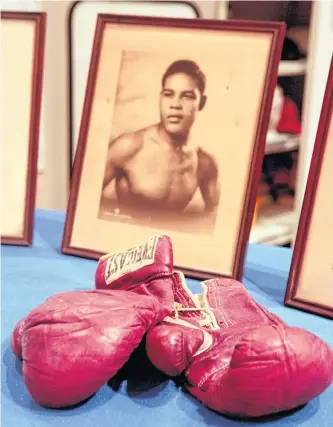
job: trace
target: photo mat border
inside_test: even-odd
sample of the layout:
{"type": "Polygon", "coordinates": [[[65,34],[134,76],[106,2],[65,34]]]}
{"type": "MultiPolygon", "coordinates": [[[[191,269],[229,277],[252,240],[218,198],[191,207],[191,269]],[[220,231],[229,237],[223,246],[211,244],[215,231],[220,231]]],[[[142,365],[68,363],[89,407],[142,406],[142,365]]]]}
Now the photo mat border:
{"type": "Polygon", "coordinates": [[[44,65],[45,42],[46,32],[46,12],[1,11],[1,20],[31,21],[35,22],[34,58],[33,61],[33,79],[31,87],[32,94],[30,116],[30,120],[28,158],[28,166],[25,198],[24,219],[23,234],[20,236],[14,236],[1,234],[1,245],[8,245],[31,246],[33,239],[34,217],[38,168],[38,154],[40,127],[40,123],[42,96],[42,92],[44,65]]]}

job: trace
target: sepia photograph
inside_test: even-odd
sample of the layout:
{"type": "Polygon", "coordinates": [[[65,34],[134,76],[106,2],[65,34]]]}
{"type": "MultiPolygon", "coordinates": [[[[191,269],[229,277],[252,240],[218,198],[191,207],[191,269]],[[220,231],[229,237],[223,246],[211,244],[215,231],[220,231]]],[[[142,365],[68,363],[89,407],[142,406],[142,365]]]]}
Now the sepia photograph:
{"type": "Polygon", "coordinates": [[[1,244],[31,246],[33,238],[34,212],[35,206],[40,116],[42,92],[42,81],[44,57],[44,48],[46,17],[45,13],[1,11],[1,64],[2,77],[1,81],[2,123],[2,133],[1,180],[2,184],[1,229],[1,244]]]}
{"type": "Polygon", "coordinates": [[[74,166],[71,190],[61,252],[96,259],[105,253],[133,246],[150,236],[164,233],[171,237],[178,268],[194,277],[209,277],[220,275],[239,278],[242,274],[244,259],[253,216],[271,106],[285,29],[284,23],[258,23],[255,28],[250,23],[234,21],[212,21],[185,19],[120,16],[100,14],[97,18],[96,29],[74,166]]]}
{"type": "Polygon", "coordinates": [[[333,173],[333,58],[332,58],[316,137],[300,219],[295,242],[291,267],[285,297],[285,304],[289,306],[333,319],[333,241],[332,237],[333,223],[333,173]]]}
{"type": "Polygon", "coordinates": [[[205,72],[196,60],[166,55],[155,52],[122,52],[114,111],[111,125],[110,138],[101,193],[100,218],[114,220],[128,221],[150,227],[165,228],[166,222],[171,229],[179,231],[194,231],[198,233],[213,233],[220,197],[218,149],[213,138],[209,138],[206,130],[203,134],[198,123],[209,99],[210,86],[207,77],[214,66],[214,60],[207,58],[204,64],[209,73],[205,72]]]}

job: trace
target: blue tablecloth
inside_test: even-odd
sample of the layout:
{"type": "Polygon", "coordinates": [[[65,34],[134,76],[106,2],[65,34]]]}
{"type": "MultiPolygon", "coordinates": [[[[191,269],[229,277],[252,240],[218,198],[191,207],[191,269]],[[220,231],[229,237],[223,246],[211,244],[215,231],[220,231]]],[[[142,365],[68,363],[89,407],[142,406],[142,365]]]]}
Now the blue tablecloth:
{"type": "MultiPolygon", "coordinates": [[[[174,381],[157,376],[155,380],[139,381],[129,378],[122,381],[117,388],[106,385],[84,404],[76,408],[64,410],[48,410],[37,405],[26,391],[21,372],[21,364],[14,356],[10,347],[10,336],[15,323],[51,295],[67,290],[91,289],[93,286],[96,261],[59,254],[64,222],[64,214],[52,211],[37,210],[36,215],[33,247],[2,246],[2,297],[1,301],[2,365],[2,384],[1,391],[2,425],[8,427],[38,427],[42,426],[67,427],[158,427],[247,426],[272,426],[333,427],[333,385],[321,395],[302,408],[287,414],[254,421],[236,421],[217,414],[209,410],[183,391],[174,381]]],[[[316,334],[333,347],[332,321],[283,306],[283,300],[292,253],[290,249],[261,245],[249,245],[243,282],[251,294],[257,301],[282,318],[290,325],[300,326],[316,334]]],[[[189,280],[190,289],[200,292],[198,281],[189,280]]]]}

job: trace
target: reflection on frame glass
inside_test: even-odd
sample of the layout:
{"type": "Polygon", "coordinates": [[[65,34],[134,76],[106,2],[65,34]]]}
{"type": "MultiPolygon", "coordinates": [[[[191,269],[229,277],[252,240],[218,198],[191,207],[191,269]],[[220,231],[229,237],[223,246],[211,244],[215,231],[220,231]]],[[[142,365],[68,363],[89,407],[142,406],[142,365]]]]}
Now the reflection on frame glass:
{"type": "Polygon", "coordinates": [[[38,151],[39,127],[41,100],[45,29],[46,18],[44,13],[27,12],[9,12],[1,12],[1,25],[2,29],[1,46],[2,81],[1,93],[3,117],[3,152],[1,164],[2,197],[1,218],[1,244],[32,245],[33,219],[35,203],[38,151]]]}
{"type": "Polygon", "coordinates": [[[96,259],[105,252],[125,250],[154,234],[166,233],[172,238],[176,265],[187,274],[198,277],[209,277],[223,275],[241,278],[246,247],[251,224],[273,93],[284,34],[284,25],[280,23],[246,23],[179,19],[151,18],[99,15],[97,24],[73,177],[62,248],[62,252],[96,259]]]}
{"type": "Polygon", "coordinates": [[[286,305],[328,317],[333,318],[333,241],[332,237],[333,227],[333,96],[333,58],[332,58],[318,129],[303,203],[299,225],[297,232],[292,261],[285,299],[286,305]]]}

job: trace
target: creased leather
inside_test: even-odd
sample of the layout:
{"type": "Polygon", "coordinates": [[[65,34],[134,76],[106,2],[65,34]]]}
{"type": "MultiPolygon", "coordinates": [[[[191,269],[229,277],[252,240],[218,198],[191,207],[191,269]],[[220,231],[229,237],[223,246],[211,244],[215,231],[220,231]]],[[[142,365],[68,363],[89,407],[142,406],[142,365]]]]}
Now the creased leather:
{"type": "Polygon", "coordinates": [[[257,417],[292,409],[308,402],[323,392],[333,382],[333,353],[331,348],[315,335],[301,328],[289,327],[280,319],[255,302],[241,283],[232,279],[216,279],[203,282],[203,306],[207,308],[201,311],[196,301],[184,284],[181,274],[174,288],[175,302],[186,311],[179,310],[176,316],[170,316],[147,333],[146,350],[151,361],[157,368],[171,376],[185,375],[185,387],[206,406],[221,413],[238,417],[257,417]],[[204,343],[205,335],[209,334],[211,339],[208,349],[204,343]]]}
{"type": "MultiPolygon", "coordinates": [[[[25,384],[33,399],[42,406],[57,408],[72,406],[82,402],[91,396],[113,377],[128,360],[133,351],[138,347],[146,332],[172,312],[174,302],[172,284],[173,255],[171,241],[162,236],[157,245],[154,260],[145,270],[145,274],[141,281],[137,282],[137,272],[127,273],[125,279],[119,277],[112,286],[105,289],[93,289],[89,291],[64,292],[50,297],[43,303],[34,309],[24,318],[18,322],[11,335],[11,345],[14,353],[22,362],[22,371],[25,384]],[[160,275],[160,280],[154,279],[160,275]]],[[[103,262],[98,262],[97,274],[103,276],[103,262]]]]}

